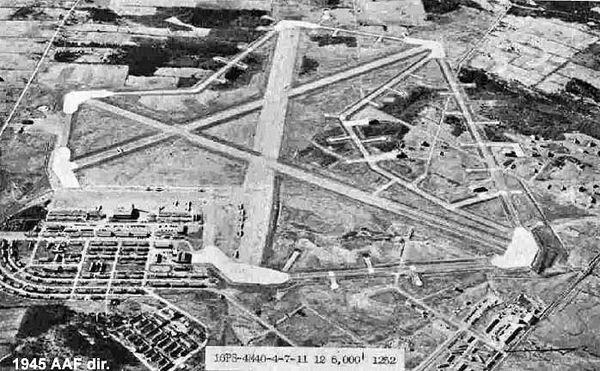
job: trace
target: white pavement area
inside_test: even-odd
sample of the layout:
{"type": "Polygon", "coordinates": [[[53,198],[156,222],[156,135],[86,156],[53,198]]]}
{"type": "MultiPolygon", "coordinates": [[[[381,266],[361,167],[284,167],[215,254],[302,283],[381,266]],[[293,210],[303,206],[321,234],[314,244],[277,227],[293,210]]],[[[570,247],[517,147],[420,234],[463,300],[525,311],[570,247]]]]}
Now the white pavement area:
{"type": "Polygon", "coordinates": [[[80,188],[79,182],[74,172],[76,165],[70,161],[71,155],[70,149],[66,147],[58,147],[53,151],[51,163],[51,170],[57,177],[60,183],[60,186],[66,188],[80,188]]]}
{"type": "Polygon", "coordinates": [[[192,264],[210,264],[220,271],[223,276],[230,281],[235,284],[275,285],[279,285],[285,283],[289,280],[289,275],[281,272],[266,268],[259,267],[248,264],[236,262],[230,258],[222,251],[214,246],[207,246],[197,252],[192,252],[192,264]]]}
{"type": "Polygon", "coordinates": [[[491,259],[491,263],[497,267],[505,269],[525,267],[531,267],[538,252],[539,248],[534,236],[530,231],[523,227],[518,227],[514,230],[511,242],[503,255],[496,255],[491,259]]]}
{"type": "Polygon", "coordinates": [[[281,146],[288,103],[289,88],[293,81],[293,74],[300,34],[295,27],[281,29],[278,34],[278,38],[262,108],[259,118],[254,139],[254,150],[261,153],[262,157],[253,159],[249,165],[244,183],[244,199],[243,203],[248,216],[244,230],[244,234],[240,242],[239,257],[243,262],[260,266],[267,243],[271,220],[275,189],[275,171],[264,163],[263,158],[277,160],[281,146]]]}
{"type": "Polygon", "coordinates": [[[115,94],[114,92],[107,90],[87,90],[85,91],[73,91],[66,94],[63,98],[63,111],[67,114],[72,114],[76,112],[81,104],[91,99],[104,98],[109,97],[115,94]]]}

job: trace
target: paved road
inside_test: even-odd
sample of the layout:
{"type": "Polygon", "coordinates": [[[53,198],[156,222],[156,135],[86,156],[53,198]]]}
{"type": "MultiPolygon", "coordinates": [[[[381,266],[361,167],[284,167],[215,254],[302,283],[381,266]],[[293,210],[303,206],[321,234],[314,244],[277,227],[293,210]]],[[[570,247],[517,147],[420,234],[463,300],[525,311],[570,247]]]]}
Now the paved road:
{"type": "Polygon", "coordinates": [[[182,126],[191,131],[199,129],[213,125],[222,121],[225,121],[235,117],[243,115],[261,108],[263,104],[262,98],[237,105],[233,107],[222,110],[210,115],[210,116],[201,118],[182,125],[182,126]]]}
{"type": "Polygon", "coordinates": [[[502,171],[498,169],[499,165],[494,156],[486,145],[484,141],[465,101],[458,82],[446,60],[439,60],[439,64],[445,79],[448,83],[469,129],[479,147],[487,166],[491,176],[497,188],[502,191],[508,191],[501,194],[503,202],[506,206],[509,213],[508,217],[513,224],[520,225],[518,215],[509,196],[509,188],[506,184],[502,171]]]}
{"type": "MultiPolygon", "coordinates": [[[[450,204],[422,190],[412,183],[408,182],[392,173],[379,167],[374,161],[369,161],[368,166],[376,172],[394,181],[413,192],[426,199],[462,217],[475,225],[482,225],[508,233],[508,228],[497,223],[474,215],[465,211],[457,209],[450,204]]],[[[375,99],[385,93],[420,68],[432,60],[428,55],[424,55],[424,58],[416,61],[399,74],[377,89],[372,92],[356,103],[349,107],[340,114],[340,120],[344,121],[349,119],[354,114],[375,99]]],[[[356,133],[353,128],[347,128],[348,135],[360,151],[364,158],[371,157],[356,133]]]]}
{"type": "Polygon", "coordinates": [[[47,41],[46,46],[26,84],[16,101],[4,122],[0,127],[0,136],[1,136],[12,119],[15,115],[20,105],[27,93],[38,73],[45,61],[45,60],[53,46],[55,41],[60,34],[64,26],[70,18],[81,1],[82,0],[76,0],[66,13],[62,16],[59,23],[51,38],[47,41]]]}
{"type": "MultiPolygon", "coordinates": [[[[365,193],[343,184],[308,173],[302,170],[269,160],[269,167],[275,170],[324,187],[335,192],[346,195],[361,201],[387,210],[405,215],[410,218],[431,223],[430,225],[456,236],[464,235],[467,239],[478,241],[487,246],[494,246],[496,250],[502,251],[507,243],[506,231],[490,228],[486,226],[463,226],[460,222],[450,221],[431,214],[374,196],[365,193]]],[[[97,107],[107,109],[116,113],[144,123],[162,131],[166,134],[181,135],[192,142],[232,157],[252,162],[258,155],[240,150],[228,146],[196,135],[183,128],[173,127],[152,119],[97,101],[91,101],[97,107]]],[[[341,72],[320,80],[292,89],[290,96],[306,92],[336,81],[342,80],[364,72],[405,58],[423,53],[427,54],[429,49],[425,47],[418,47],[345,71],[341,72]]],[[[79,164],[86,163],[80,159],[79,164]]]]}
{"type": "Polygon", "coordinates": [[[451,204],[453,208],[461,208],[470,205],[490,200],[500,196],[502,192],[493,192],[491,193],[487,193],[459,201],[457,201],[451,204]]]}
{"type": "Polygon", "coordinates": [[[141,149],[150,147],[174,137],[174,134],[164,133],[159,133],[127,143],[99,152],[73,159],[77,166],[77,170],[97,165],[110,160],[116,158],[132,153],[141,149]]]}
{"type": "MultiPolygon", "coordinates": [[[[296,97],[314,90],[319,89],[334,83],[351,78],[370,71],[402,60],[420,54],[424,55],[430,50],[425,47],[418,47],[371,62],[340,72],[331,75],[327,77],[292,88],[289,92],[288,98],[296,97]]],[[[181,126],[190,131],[196,130],[238,116],[251,112],[263,106],[263,99],[257,99],[216,113],[207,117],[192,121],[181,126]]],[[[109,148],[104,151],[92,155],[90,160],[84,160],[82,157],[78,162],[84,163],[88,166],[125,155],[117,151],[116,148],[109,148]]],[[[129,153],[146,147],[163,140],[159,133],[155,135],[128,143],[129,153]]],[[[91,100],[86,103],[98,106],[99,102],[91,100]]],[[[121,114],[126,115],[130,111],[120,110],[121,114]]],[[[190,94],[184,91],[179,94],[190,94]]]]}
{"type": "Polygon", "coordinates": [[[430,49],[426,47],[416,47],[411,49],[404,51],[367,63],[358,66],[347,70],[336,73],[318,80],[301,85],[291,90],[290,97],[294,97],[319,88],[366,73],[372,70],[392,64],[414,56],[420,55],[424,56],[430,54],[430,49]]]}
{"type": "Polygon", "coordinates": [[[348,185],[331,179],[316,175],[304,170],[272,160],[266,159],[259,154],[239,149],[184,130],[180,128],[174,127],[122,109],[103,102],[93,101],[94,106],[105,109],[157,128],[166,132],[182,136],[191,142],[229,157],[250,162],[259,159],[264,162],[264,166],[268,167],[278,172],[326,189],[339,194],[411,219],[456,237],[474,242],[498,252],[503,252],[508,244],[509,240],[505,233],[484,227],[478,228],[461,224],[416,208],[411,207],[378,197],[348,185]]]}
{"type": "MultiPolygon", "coordinates": [[[[564,303],[567,298],[571,297],[580,283],[587,279],[590,276],[600,263],[600,254],[597,254],[590,262],[585,270],[579,273],[557,297],[550,303],[546,307],[539,315],[539,320],[533,325],[526,329],[511,345],[507,351],[508,353],[516,350],[520,343],[524,340],[537,328],[536,325],[542,323],[544,319],[548,318],[560,305],[564,303]]],[[[491,370],[499,369],[505,360],[507,354],[498,362],[494,366],[491,370]]]]}
{"type": "Polygon", "coordinates": [[[207,288],[202,290],[220,295],[226,298],[229,303],[237,308],[247,316],[257,322],[264,327],[274,333],[292,346],[298,346],[295,341],[294,341],[289,338],[268,322],[266,321],[249,310],[241,303],[234,297],[228,293],[220,290],[207,288]]]}
{"type": "MultiPolygon", "coordinates": [[[[79,157],[77,161],[81,168],[93,166],[134,152],[152,146],[173,136],[165,133],[158,133],[116,146],[102,150],[102,151],[79,157]]],[[[237,116],[240,116],[261,108],[263,104],[263,100],[256,100],[217,112],[207,117],[192,121],[186,124],[174,126],[184,128],[189,131],[197,130],[220,122],[225,121],[237,116]]],[[[100,101],[92,100],[85,103],[101,108],[104,107],[100,101]]],[[[128,111],[124,110],[120,111],[124,116],[128,111]]]]}
{"type": "MultiPolygon", "coordinates": [[[[373,62],[335,74],[323,79],[319,80],[291,89],[290,96],[317,89],[329,83],[345,79],[408,57],[419,55],[423,55],[423,59],[418,60],[397,76],[349,108],[341,115],[343,119],[360,109],[370,101],[401,81],[409,74],[429,61],[428,48],[420,47],[407,50],[373,62]]],[[[454,208],[450,205],[422,191],[410,183],[396,177],[392,174],[380,168],[375,164],[371,164],[378,172],[390,177],[419,195],[448,209],[465,219],[464,221],[477,227],[479,225],[505,233],[509,233],[508,228],[482,218],[476,218],[469,213],[454,208]]],[[[154,136],[140,139],[122,146],[122,153],[115,148],[80,159],[76,162],[79,167],[88,167],[123,155],[151,145],[156,141],[164,140],[170,136],[166,132],[154,136]]],[[[263,101],[253,101],[215,114],[182,126],[190,131],[217,122],[252,111],[263,105],[263,101]]],[[[277,127],[264,129],[268,126],[258,126],[257,139],[269,133],[271,140],[282,137],[271,134],[278,133],[277,127]]],[[[163,123],[147,118],[143,122],[159,130],[165,127],[163,123]]],[[[118,110],[118,114],[139,121],[141,116],[125,110],[118,110]]],[[[116,111],[105,103],[97,101],[89,101],[90,104],[100,108],[116,111]]],[[[280,139],[272,142],[271,156],[276,156],[280,139]]],[[[274,117],[264,116],[261,111],[261,121],[281,122],[274,117]]],[[[269,98],[265,95],[265,103],[270,99],[278,100],[282,94],[269,98]]],[[[179,133],[179,128],[173,126],[169,133],[179,133]]],[[[262,195],[273,194],[267,190],[262,190],[262,195]]],[[[257,143],[269,143],[269,140],[258,140],[257,143]]],[[[262,148],[255,148],[258,152],[262,152],[262,148]]],[[[279,71],[277,75],[285,76],[279,71]]],[[[264,188],[269,186],[264,182],[264,188]]],[[[274,90],[269,88],[267,93],[274,90]]],[[[262,112],[276,112],[271,110],[266,111],[262,112]]],[[[283,62],[276,64],[283,66],[283,62]]],[[[284,87],[287,84],[279,84],[284,87]]],[[[253,170],[251,174],[257,173],[253,170]]]]}
{"type": "Polygon", "coordinates": [[[243,262],[254,265],[260,265],[267,242],[272,216],[272,211],[275,189],[275,172],[270,168],[264,165],[263,158],[277,161],[281,145],[288,103],[288,91],[293,81],[295,63],[300,36],[299,29],[283,29],[279,34],[262,108],[257,125],[254,143],[254,150],[263,156],[251,160],[243,186],[244,190],[243,202],[247,215],[243,235],[240,242],[239,257],[243,262]]]}
{"type": "Polygon", "coordinates": [[[414,266],[415,268],[414,272],[429,274],[472,271],[480,271],[484,270],[497,269],[496,267],[490,265],[488,259],[465,259],[453,261],[437,261],[409,264],[402,263],[381,267],[374,267],[371,273],[368,268],[358,268],[340,269],[327,271],[299,272],[290,275],[290,280],[307,280],[330,277],[330,272],[334,273],[336,278],[348,277],[367,276],[372,275],[376,276],[387,275],[395,275],[397,274],[404,275],[414,271],[409,267],[414,266]]]}
{"type": "Polygon", "coordinates": [[[382,95],[401,82],[416,71],[432,60],[428,54],[424,54],[422,59],[416,61],[402,70],[403,71],[378,88],[373,91],[360,100],[344,110],[340,117],[341,120],[345,120],[378,97],[382,95]]]}
{"type": "Polygon", "coordinates": [[[226,64],[206,79],[198,83],[191,88],[167,89],[148,90],[144,91],[134,90],[136,91],[128,90],[114,91],[114,95],[172,95],[195,94],[202,91],[212,84],[222,79],[227,72],[237,64],[241,62],[249,55],[264,44],[270,39],[275,36],[276,32],[274,31],[269,31],[262,37],[253,42],[247,49],[237,55],[226,64]]]}

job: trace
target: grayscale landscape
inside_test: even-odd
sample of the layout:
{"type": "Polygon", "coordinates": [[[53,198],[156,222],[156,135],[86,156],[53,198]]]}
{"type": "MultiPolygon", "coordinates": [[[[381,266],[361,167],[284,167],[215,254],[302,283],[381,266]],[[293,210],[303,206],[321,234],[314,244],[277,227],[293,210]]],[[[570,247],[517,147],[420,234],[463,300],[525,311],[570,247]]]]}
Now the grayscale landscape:
{"type": "Polygon", "coordinates": [[[600,2],[589,1],[485,0],[0,0],[0,371],[18,370],[18,359],[105,359],[110,370],[205,371],[206,346],[360,348],[403,349],[406,370],[600,370],[600,2]]]}

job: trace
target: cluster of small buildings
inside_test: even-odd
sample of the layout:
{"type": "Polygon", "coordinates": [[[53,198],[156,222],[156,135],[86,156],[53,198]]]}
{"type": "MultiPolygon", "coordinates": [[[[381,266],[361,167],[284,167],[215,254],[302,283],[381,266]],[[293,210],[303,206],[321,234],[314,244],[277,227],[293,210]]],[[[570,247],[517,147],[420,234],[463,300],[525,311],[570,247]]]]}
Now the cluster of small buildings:
{"type": "Polygon", "coordinates": [[[57,263],[72,264],[77,263],[82,259],[83,241],[76,241],[78,240],[57,242],[53,241],[48,242],[44,240],[41,240],[38,246],[36,257],[36,261],[40,263],[57,263]]]}
{"type": "Polygon", "coordinates": [[[13,246],[16,242],[0,241],[2,286],[19,295],[58,294],[48,296],[58,298],[74,298],[103,299],[116,295],[144,295],[146,286],[167,288],[176,287],[215,287],[220,281],[212,274],[199,272],[191,267],[192,255],[182,240],[189,233],[201,232],[203,215],[192,210],[191,203],[183,205],[176,204],[158,209],[156,213],[137,210],[134,206],[117,208],[111,213],[106,213],[99,207],[91,211],[79,209],[55,209],[48,212],[45,220],[27,237],[29,244],[28,251],[33,251],[33,265],[26,267],[19,259],[18,248],[13,246]]]}
{"type": "Polygon", "coordinates": [[[456,370],[460,371],[475,370],[492,370],[503,357],[503,352],[496,350],[507,347],[516,339],[519,334],[537,321],[539,315],[539,311],[534,303],[524,295],[520,295],[516,300],[509,302],[504,302],[497,296],[493,294],[488,294],[478,302],[474,304],[464,320],[467,324],[478,327],[474,333],[484,333],[478,340],[473,332],[464,331],[452,341],[438,358],[437,365],[437,370],[456,370]]]}
{"type": "Polygon", "coordinates": [[[247,219],[247,213],[245,209],[243,204],[240,204],[238,207],[237,229],[236,235],[239,238],[243,237],[244,233],[244,226],[247,219]]]}
{"type": "Polygon", "coordinates": [[[156,218],[156,221],[160,223],[186,223],[197,222],[202,221],[202,214],[193,214],[188,211],[183,211],[164,209],[160,209],[156,218]]]}
{"type": "Polygon", "coordinates": [[[450,371],[491,370],[503,355],[466,332],[463,332],[450,343],[443,354],[441,355],[437,364],[437,370],[450,371]]]}
{"type": "Polygon", "coordinates": [[[481,300],[475,304],[467,316],[465,317],[464,322],[470,325],[472,325],[482,317],[488,310],[497,305],[501,303],[500,298],[493,294],[489,294],[481,300]]]}
{"type": "MultiPolygon", "coordinates": [[[[13,262],[16,266],[18,268],[22,267],[22,263],[19,260],[19,250],[17,246],[17,241],[12,241],[10,242],[4,239],[0,241],[0,254],[2,262],[5,264],[13,262]]],[[[31,244],[32,242],[28,242],[31,244]]]]}
{"type": "MultiPolygon", "coordinates": [[[[46,238],[52,238],[67,237],[72,239],[97,237],[102,238],[136,238],[141,239],[148,238],[154,235],[159,238],[165,238],[180,239],[187,235],[190,228],[190,223],[176,223],[172,222],[156,223],[123,223],[122,219],[118,223],[114,222],[101,224],[97,223],[74,222],[68,221],[58,222],[54,220],[45,224],[38,233],[33,232],[32,237],[40,236],[46,238]]],[[[195,223],[194,227],[201,230],[201,222],[189,222],[195,223]]]]}
{"type": "Polygon", "coordinates": [[[157,224],[154,234],[157,238],[165,238],[180,239],[188,233],[188,229],[186,224],[157,224]]]}
{"type": "Polygon", "coordinates": [[[105,219],[110,222],[124,223],[147,222],[170,223],[189,223],[198,222],[202,223],[203,219],[202,213],[193,211],[191,205],[191,201],[184,208],[177,204],[159,208],[157,212],[148,212],[137,209],[134,205],[117,207],[108,213],[103,211],[102,206],[92,210],[72,209],[52,209],[46,214],[46,222],[97,222],[105,219]]]}
{"type": "Polygon", "coordinates": [[[45,279],[46,276],[52,276],[52,272],[45,272],[26,268],[20,259],[19,246],[23,245],[31,248],[35,241],[23,241],[17,240],[9,242],[3,239],[0,243],[0,285],[6,292],[29,298],[42,299],[47,299],[49,294],[65,295],[71,291],[72,280],[68,280],[56,278],[49,280],[45,279]],[[54,286],[47,286],[46,283],[50,283],[54,286]],[[70,286],[62,285],[68,282],[70,286]],[[43,281],[46,284],[38,284],[43,281]]]}
{"type": "Polygon", "coordinates": [[[502,348],[511,344],[519,334],[537,321],[540,313],[536,305],[524,295],[520,294],[514,302],[504,303],[495,295],[489,294],[474,305],[472,309],[466,317],[464,321],[470,325],[473,325],[484,318],[484,332],[498,347],[502,348]],[[496,308],[496,312],[488,313],[492,308],[496,308]]]}
{"type": "Polygon", "coordinates": [[[160,371],[165,371],[170,369],[176,364],[178,360],[187,356],[192,352],[199,350],[203,345],[206,339],[205,330],[185,317],[181,314],[170,309],[163,309],[153,313],[142,313],[126,321],[120,326],[113,330],[116,336],[133,350],[138,356],[143,358],[150,364],[160,371]]]}
{"type": "Polygon", "coordinates": [[[47,213],[46,220],[48,222],[84,222],[88,221],[88,212],[81,210],[77,210],[70,209],[66,210],[52,210],[47,213]]]}
{"type": "Polygon", "coordinates": [[[72,285],[72,281],[78,273],[77,266],[61,266],[54,265],[50,266],[46,266],[26,267],[23,272],[23,278],[29,281],[34,282],[42,283],[63,284],[72,285]],[[70,281],[64,281],[64,279],[68,279],[70,281]]]}
{"type": "Polygon", "coordinates": [[[539,318],[540,311],[526,296],[520,295],[515,302],[509,304],[498,313],[494,317],[487,325],[484,332],[500,347],[504,347],[511,344],[519,334],[526,330],[530,326],[534,324],[539,318]]]}

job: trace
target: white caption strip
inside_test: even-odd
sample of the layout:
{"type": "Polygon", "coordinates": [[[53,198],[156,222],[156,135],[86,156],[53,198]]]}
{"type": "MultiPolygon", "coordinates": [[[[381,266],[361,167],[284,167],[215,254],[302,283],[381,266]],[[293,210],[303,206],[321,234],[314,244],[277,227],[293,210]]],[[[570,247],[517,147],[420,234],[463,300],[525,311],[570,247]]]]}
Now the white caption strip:
{"type": "Polygon", "coordinates": [[[277,371],[281,370],[290,371],[339,371],[350,370],[373,371],[404,371],[404,349],[374,348],[325,348],[291,347],[248,347],[226,346],[207,346],[206,351],[206,371],[277,371]]]}

